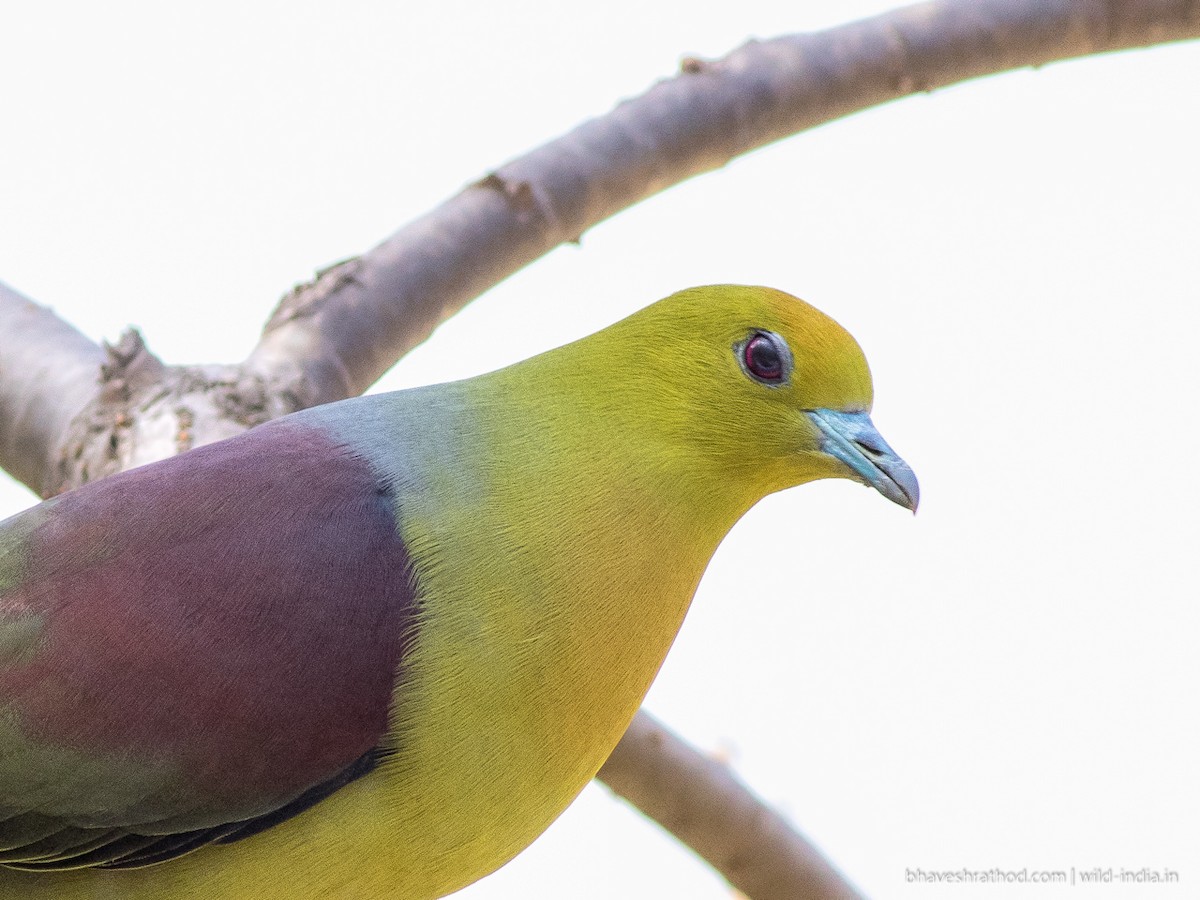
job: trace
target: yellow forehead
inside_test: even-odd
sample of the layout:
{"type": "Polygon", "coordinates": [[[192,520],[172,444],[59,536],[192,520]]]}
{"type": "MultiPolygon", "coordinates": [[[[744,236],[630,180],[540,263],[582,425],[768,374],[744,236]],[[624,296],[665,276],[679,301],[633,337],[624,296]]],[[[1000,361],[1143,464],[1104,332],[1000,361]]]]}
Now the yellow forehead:
{"type": "Polygon", "coordinates": [[[755,331],[771,331],[783,337],[793,354],[795,369],[785,389],[796,405],[806,408],[871,409],[872,389],[869,368],[859,345],[841,325],[809,304],[784,292],[767,287],[734,285],[714,285],[683,290],[632,316],[627,322],[655,336],[658,346],[676,354],[708,359],[719,353],[732,360],[735,347],[755,331]]]}

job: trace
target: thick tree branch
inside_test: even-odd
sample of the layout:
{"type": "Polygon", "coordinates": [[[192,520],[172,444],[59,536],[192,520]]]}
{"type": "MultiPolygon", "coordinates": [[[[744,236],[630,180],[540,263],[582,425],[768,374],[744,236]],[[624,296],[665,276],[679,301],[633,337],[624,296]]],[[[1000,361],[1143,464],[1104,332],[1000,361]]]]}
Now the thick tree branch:
{"type": "Polygon", "coordinates": [[[857,898],[861,896],[808,841],[736,779],[727,766],[696,751],[646,713],[640,713],[598,775],[617,795],[625,798],[705,859],[737,889],[755,900],[817,900],[821,898],[857,898]]]}
{"type": "Polygon", "coordinates": [[[48,474],[56,469],[57,457],[70,424],[96,396],[99,389],[97,379],[105,351],[53,313],[0,282],[0,402],[0,463],[12,476],[39,492],[48,474]]]}
{"type": "Polygon", "coordinates": [[[285,298],[277,308],[248,364],[269,383],[281,385],[305,406],[361,393],[400,357],[471,299],[563,242],[578,240],[586,229],[645,198],[758,147],[871,106],[992,73],[1084,55],[1200,36],[1200,0],[937,0],[824,31],[751,43],[716,61],[686,60],[681,74],[495,171],[360,257],[340,264],[285,298]]]}

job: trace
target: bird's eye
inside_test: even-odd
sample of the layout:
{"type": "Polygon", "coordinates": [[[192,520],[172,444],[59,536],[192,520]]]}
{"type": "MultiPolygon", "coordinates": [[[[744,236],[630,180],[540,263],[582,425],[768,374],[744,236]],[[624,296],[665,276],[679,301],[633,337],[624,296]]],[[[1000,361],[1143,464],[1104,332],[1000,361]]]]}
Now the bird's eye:
{"type": "Polygon", "coordinates": [[[740,346],[740,361],[744,370],[754,379],[769,385],[781,384],[788,376],[791,364],[791,354],[784,340],[778,335],[772,332],[755,332],[740,346]]]}

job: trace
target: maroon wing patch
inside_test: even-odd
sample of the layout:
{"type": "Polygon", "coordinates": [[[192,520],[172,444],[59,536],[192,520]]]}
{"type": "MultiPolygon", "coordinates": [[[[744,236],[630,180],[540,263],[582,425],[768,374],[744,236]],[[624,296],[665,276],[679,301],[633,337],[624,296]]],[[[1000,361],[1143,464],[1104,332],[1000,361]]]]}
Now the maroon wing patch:
{"type": "MultiPolygon", "coordinates": [[[[141,860],[162,850],[162,836],[207,835],[200,843],[235,837],[306,807],[370,768],[381,752],[392,694],[415,631],[415,603],[407,553],[400,540],[387,484],[368,462],[314,426],[281,420],[226,441],[96,482],[61,496],[27,535],[20,580],[0,590],[0,611],[29,613],[42,625],[36,650],[0,667],[0,713],[16,722],[25,739],[50,749],[127,759],[130,780],[166,762],[174,773],[169,790],[157,789],[122,808],[84,816],[64,799],[63,808],[22,808],[21,785],[0,786],[0,861],[30,826],[82,851],[120,843],[141,860]]],[[[52,771],[30,773],[43,792],[52,771]]],[[[52,848],[42,861],[66,858],[52,848]]]]}

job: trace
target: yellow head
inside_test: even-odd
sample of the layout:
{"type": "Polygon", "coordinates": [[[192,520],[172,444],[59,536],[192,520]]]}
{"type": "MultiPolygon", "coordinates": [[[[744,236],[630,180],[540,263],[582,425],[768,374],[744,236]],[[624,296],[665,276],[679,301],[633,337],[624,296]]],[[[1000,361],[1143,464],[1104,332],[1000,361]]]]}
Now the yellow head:
{"type": "Polygon", "coordinates": [[[710,558],[735,521],[767,493],[819,478],[844,477],[864,481],[908,508],[916,507],[917,480],[870,425],[871,381],[862,352],[847,332],[816,309],[781,292],[759,287],[713,286],[682,291],[586,338],[475,379],[397,395],[404,409],[418,412],[400,430],[403,465],[414,466],[413,450],[436,438],[435,460],[401,483],[421,486],[404,500],[404,538],[419,573],[426,619],[409,668],[433,686],[394,708],[401,735],[420,731],[420,746],[402,736],[395,765],[432,797],[403,846],[461,846],[474,857],[455,871],[487,872],[534,838],[591,778],[624,731],[668,650],[710,558]],[[464,844],[462,834],[481,835],[474,844],[464,844]]]}
{"type": "MultiPolygon", "coordinates": [[[[783,292],[764,287],[720,285],[683,290],[594,335],[538,358],[541,389],[556,385],[589,420],[606,422],[606,443],[647,444],[663,462],[663,472],[692,471],[708,479],[736,479],[757,496],[820,478],[845,477],[870,485],[895,502],[914,510],[918,499],[917,481],[910,468],[891,450],[871,424],[872,385],[868,365],[857,343],[840,325],[810,305],[783,292]]],[[[590,423],[560,423],[577,430],[582,441],[590,423]]]]}

